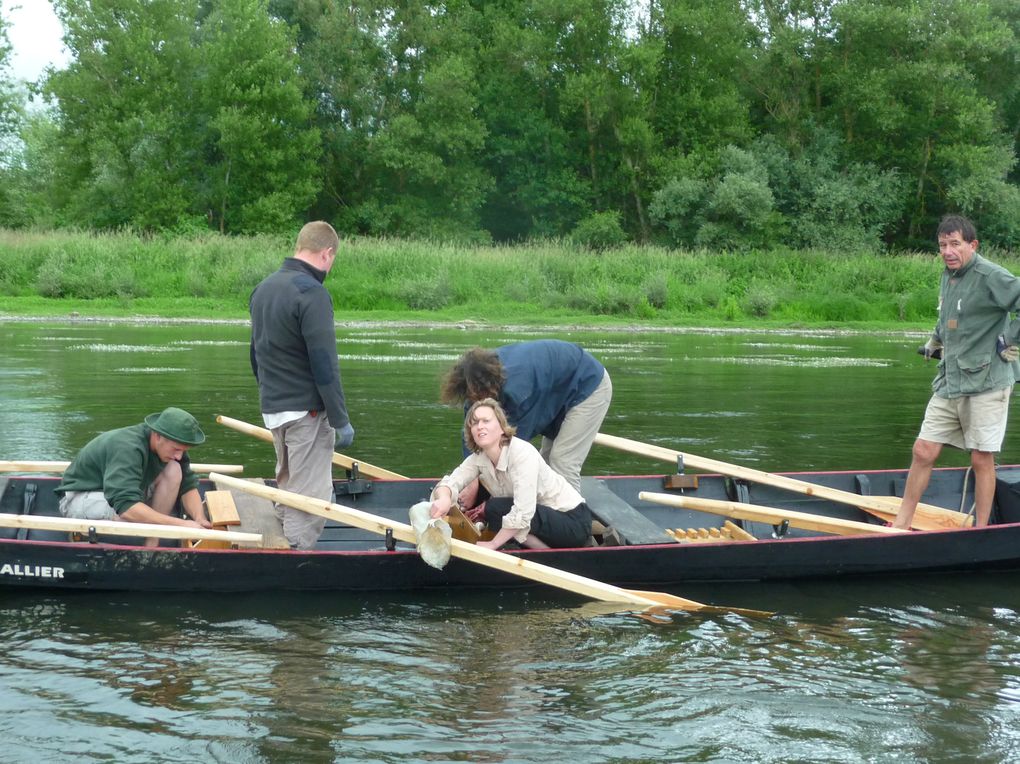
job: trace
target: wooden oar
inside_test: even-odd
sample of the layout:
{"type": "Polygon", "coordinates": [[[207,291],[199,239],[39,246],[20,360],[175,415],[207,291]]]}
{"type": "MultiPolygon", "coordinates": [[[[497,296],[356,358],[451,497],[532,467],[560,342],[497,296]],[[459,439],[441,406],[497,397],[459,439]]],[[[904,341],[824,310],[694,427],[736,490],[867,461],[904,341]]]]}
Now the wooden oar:
{"type": "MultiPolygon", "coordinates": [[[[627,452],[667,461],[675,465],[681,456],[686,466],[769,485],[799,493],[854,506],[882,519],[892,521],[896,516],[900,500],[893,497],[878,497],[861,495],[780,475],[765,472],[603,433],[597,433],[595,443],[627,452]]],[[[965,527],[973,524],[973,519],[970,515],[926,504],[919,504],[911,526],[923,530],[936,530],[965,527]]]]}
{"type": "MultiPolygon", "coordinates": [[[[404,476],[353,458],[334,452],[332,459],[332,464],[349,470],[357,462],[360,473],[378,479],[406,479],[404,476]]],[[[273,440],[271,431],[265,428],[250,424],[243,421],[220,415],[216,417],[216,422],[238,431],[268,442],[272,444],[273,440]]]]}
{"type": "MultiPolygon", "coordinates": [[[[446,518],[453,530],[454,537],[472,543],[480,539],[482,535],[466,517],[460,507],[454,504],[446,518]]],[[[246,423],[242,421],[219,415],[216,421],[227,426],[265,441],[273,442],[272,434],[270,430],[246,423]]],[[[404,476],[373,465],[358,462],[360,471],[372,477],[395,480],[409,480],[404,476]]],[[[354,462],[351,458],[339,453],[333,453],[333,464],[349,469],[354,462]]]]}
{"type": "MultiPolygon", "coordinates": [[[[25,473],[37,472],[44,473],[62,473],[70,465],[70,461],[0,461],[0,473],[6,473],[10,472],[25,473]]],[[[200,473],[216,472],[221,473],[230,473],[234,474],[243,472],[243,465],[209,464],[194,463],[190,465],[193,472],[200,473]]]]}
{"type": "MultiPolygon", "coordinates": [[[[663,606],[668,609],[703,611],[734,612],[751,615],[772,615],[761,611],[713,606],[666,593],[633,591],[455,539],[451,539],[451,554],[465,560],[602,601],[626,603],[649,607],[663,606]]],[[[389,529],[395,539],[414,544],[416,540],[413,528],[408,524],[397,522],[359,510],[259,484],[213,474],[212,478],[217,484],[264,498],[306,512],[385,536],[389,529]]]]}
{"type": "Polygon", "coordinates": [[[776,525],[786,520],[792,527],[842,535],[879,534],[902,534],[910,531],[854,521],[827,517],[784,509],[745,503],[643,491],[638,494],[641,500],[674,507],[691,509],[721,516],[776,525]]]}
{"type": "Polygon", "coordinates": [[[42,530],[88,533],[93,527],[97,533],[107,535],[175,539],[205,539],[262,544],[262,535],[258,534],[169,525],[106,520],[85,520],[59,517],[5,514],[0,513],[0,527],[23,528],[42,530]]]}

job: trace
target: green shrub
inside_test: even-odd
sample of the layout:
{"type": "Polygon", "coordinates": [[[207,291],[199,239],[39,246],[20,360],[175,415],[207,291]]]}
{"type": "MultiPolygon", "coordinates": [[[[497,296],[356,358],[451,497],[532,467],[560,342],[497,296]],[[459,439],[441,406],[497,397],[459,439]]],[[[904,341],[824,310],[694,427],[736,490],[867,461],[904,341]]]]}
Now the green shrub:
{"type": "Polygon", "coordinates": [[[618,211],[595,212],[580,222],[575,228],[571,235],[571,240],[577,244],[596,251],[603,251],[610,248],[620,246],[627,241],[628,237],[621,224],[621,217],[618,211]]]}

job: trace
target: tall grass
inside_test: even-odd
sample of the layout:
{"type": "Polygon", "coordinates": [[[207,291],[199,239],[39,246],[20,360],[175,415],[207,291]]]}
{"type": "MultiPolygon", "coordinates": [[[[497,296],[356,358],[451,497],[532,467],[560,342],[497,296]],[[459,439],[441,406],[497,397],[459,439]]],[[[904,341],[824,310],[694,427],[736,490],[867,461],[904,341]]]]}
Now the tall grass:
{"type": "MultiPolygon", "coordinates": [[[[340,254],[327,281],[338,315],[354,318],[362,314],[427,314],[439,319],[532,319],[606,317],[686,324],[765,321],[809,324],[856,322],[926,324],[934,320],[940,259],[934,254],[852,255],[780,250],[722,253],[630,246],[595,253],[560,241],[511,246],[463,246],[430,242],[359,238],[342,242],[340,254]]],[[[27,308],[118,310],[178,315],[189,310],[203,316],[244,316],[250,291],[291,252],[292,240],[281,237],[141,237],[130,233],[30,232],[0,231],[0,307],[9,312],[27,308]]],[[[1020,263],[995,259],[1017,273],[1020,263]]]]}

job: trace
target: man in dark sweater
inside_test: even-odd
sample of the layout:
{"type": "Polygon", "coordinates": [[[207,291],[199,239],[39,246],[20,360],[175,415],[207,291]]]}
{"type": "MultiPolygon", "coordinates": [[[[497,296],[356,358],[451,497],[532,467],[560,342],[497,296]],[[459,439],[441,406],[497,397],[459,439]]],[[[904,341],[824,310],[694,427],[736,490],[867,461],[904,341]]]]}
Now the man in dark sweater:
{"type": "MultiPolygon", "coordinates": [[[[332,458],[334,447],[346,448],[353,442],[354,432],[348,415],[340,377],[332,301],[323,283],[336,258],[339,241],[337,233],[327,222],[319,221],[306,224],[299,233],[293,257],[286,258],[278,271],[265,278],[254,290],[249,301],[252,334],[250,352],[252,370],[258,383],[263,421],[272,432],[277,457],[276,478],[280,488],[325,501],[332,500],[332,458]]],[[[293,508],[282,508],[284,533],[293,548],[310,549],[316,544],[326,520],[293,508]]]]}
{"type": "MultiPolygon", "coordinates": [[[[172,407],[146,417],[143,423],[102,433],[85,445],[64,473],[56,492],[60,496],[59,511],[66,517],[94,520],[117,520],[193,527],[210,528],[198,489],[198,479],[191,470],[187,450],[205,441],[205,436],[194,417],[182,409],[172,407]],[[190,520],[170,515],[179,499],[190,520]]],[[[156,545],[158,539],[147,540],[147,545],[156,545]]]]}

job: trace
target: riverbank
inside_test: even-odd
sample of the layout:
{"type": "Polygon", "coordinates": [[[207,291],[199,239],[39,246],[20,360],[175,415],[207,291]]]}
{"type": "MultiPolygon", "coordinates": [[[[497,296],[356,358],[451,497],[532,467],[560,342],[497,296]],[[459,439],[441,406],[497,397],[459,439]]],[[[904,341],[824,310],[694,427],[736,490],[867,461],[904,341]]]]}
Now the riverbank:
{"type": "MultiPolygon", "coordinates": [[[[595,252],[564,242],[540,242],[511,247],[471,247],[431,242],[360,238],[342,241],[340,256],[325,284],[332,294],[338,321],[408,321],[454,325],[465,321],[521,325],[639,326],[647,330],[669,330],[662,327],[727,327],[752,325],[766,329],[841,327],[919,330],[934,321],[940,260],[932,254],[884,255],[789,251],[710,252],[631,246],[595,252]]],[[[292,245],[282,237],[142,237],[127,233],[25,232],[0,231],[0,312],[25,316],[82,315],[112,317],[136,316],[244,320],[249,293],[265,275],[275,270],[292,245]]]]}
{"type": "MultiPolygon", "coordinates": [[[[343,318],[338,315],[336,324],[341,329],[405,328],[412,329],[450,329],[473,330],[488,328],[511,332],[549,332],[602,331],[607,333],[682,334],[739,334],[751,332],[777,335],[830,336],[873,334],[923,338],[929,331],[923,326],[887,325],[807,326],[801,325],[774,325],[764,322],[738,326],[687,326],[617,321],[595,323],[582,320],[542,321],[528,323],[494,322],[475,320],[438,320],[434,318],[343,318]]],[[[156,325],[248,325],[249,318],[144,315],[140,314],[122,315],[92,314],[75,311],[56,310],[49,312],[24,314],[8,310],[0,299],[0,323],[24,323],[156,325]]]]}

